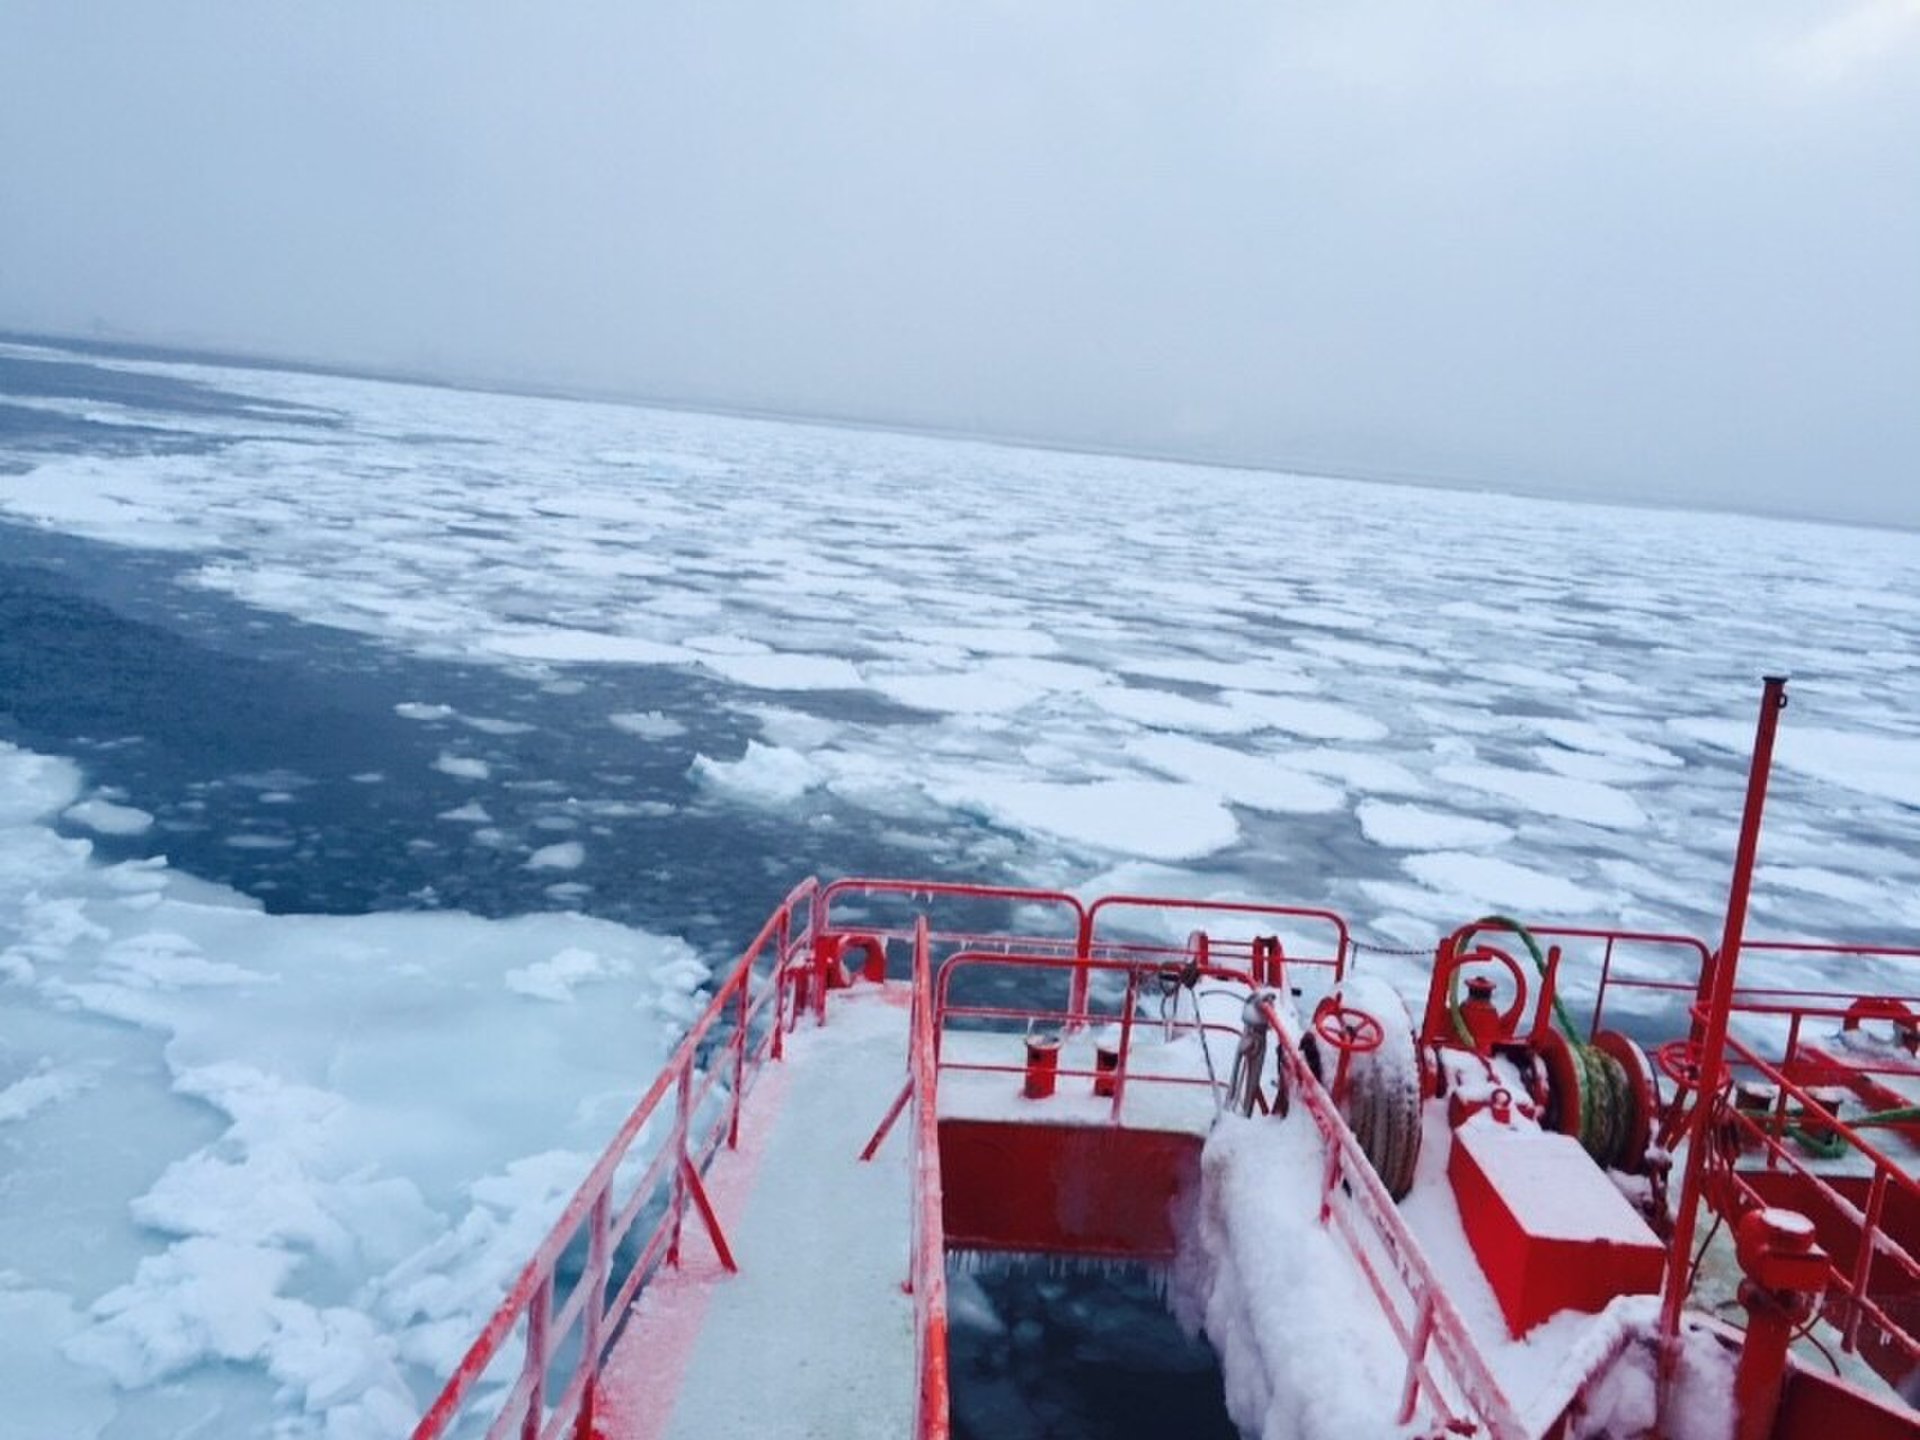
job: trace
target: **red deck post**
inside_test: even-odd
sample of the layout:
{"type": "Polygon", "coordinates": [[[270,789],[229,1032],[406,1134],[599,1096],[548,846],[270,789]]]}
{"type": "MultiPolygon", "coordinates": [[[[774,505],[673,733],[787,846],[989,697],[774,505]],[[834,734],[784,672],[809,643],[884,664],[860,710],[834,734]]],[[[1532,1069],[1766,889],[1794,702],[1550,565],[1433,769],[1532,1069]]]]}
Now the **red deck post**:
{"type": "Polygon", "coordinates": [[[1736,1440],[1770,1440],[1776,1431],[1787,1368],[1787,1351],[1794,1334],[1814,1313],[1826,1281],[1828,1257],[1815,1243],[1813,1223],[1791,1211],[1762,1208],[1749,1211],[1736,1225],[1736,1249],[1744,1277],[1738,1295],[1749,1315],[1735,1377],[1736,1440]]]}
{"type": "Polygon", "coordinates": [[[549,1272],[535,1293],[528,1315],[525,1346],[524,1375],[527,1396],[521,1426],[522,1440],[539,1440],[544,1416],[546,1377],[550,1359],[550,1342],[549,1333],[554,1297],[554,1276],[549,1272]]]}
{"type": "Polygon", "coordinates": [[[1671,1240],[1661,1314],[1662,1335],[1675,1338],[1690,1278],[1693,1243],[1710,1138],[1707,1129],[1725,1073],[1726,1036],[1779,715],[1786,703],[1786,676],[1767,676],[1764,683],[1721,945],[1711,968],[1712,988],[1699,1062],[1695,1108],[1679,1207],[1671,1240]]]}
{"type": "Polygon", "coordinates": [[[1079,962],[1071,975],[1069,1005],[1070,1023],[1076,1025],[1083,1022],[1088,1012],[1090,980],[1089,962],[1091,958],[1093,930],[1093,918],[1091,912],[1082,912],[1079,918],[1076,937],[1076,957],[1079,962]]]}
{"type": "MultiPolygon", "coordinates": [[[[747,1079],[746,1065],[751,1019],[752,974],[750,968],[740,976],[740,1000],[732,1046],[733,1058],[730,1110],[726,1143],[729,1149],[738,1149],[742,1110],[747,1079]]],[[[776,962],[773,984],[778,985],[778,966],[776,962]]]]}
{"type": "Polygon", "coordinates": [[[610,1275],[611,1256],[608,1241],[608,1229],[611,1206],[609,1191],[602,1190],[595,1197],[590,1210],[587,1276],[581,1282],[589,1287],[584,1315],[582,1351],[586,1379],[574,1428],[574,1440],[593,1440],[594,1418],[597,1408],[601,1361],[605,1342],[606,1289],[610,1275]]]}

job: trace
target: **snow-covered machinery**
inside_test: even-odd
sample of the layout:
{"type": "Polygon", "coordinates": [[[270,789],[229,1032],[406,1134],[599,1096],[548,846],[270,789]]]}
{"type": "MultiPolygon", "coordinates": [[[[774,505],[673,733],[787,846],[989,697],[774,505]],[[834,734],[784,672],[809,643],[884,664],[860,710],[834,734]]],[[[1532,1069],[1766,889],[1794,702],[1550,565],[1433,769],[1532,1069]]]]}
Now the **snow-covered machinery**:
{"type": "Polygon", "coordinates": [[[803,882],[772,915],[581,1188],[414,1434],[449,1435],[469,1412],[488,1436],[947,1435],[947,1265],[956,1255],[1159,1269],[1176,1311],[1215,1346],[1235,1422],[1261,1436],[1665,1437],[1669,1440],[1920,1437],[1920,1419],[1893,1390],[1920,1372],[1920,1192],[1911,1155],[1920,1131],[1920,1000],[1897,980],[1920,952],[1746,942],[1744,916],[1781,683],[1768,682],[1728,918],[1717,949],[1689,936],[1474,920],[1442,939],[1426,964],[1364,954],[1342,915],[1311,907],[878,879],[803,882]],[[1832,1373],[1798,1353],[1820,1343],[1838,1351],[1832,1373]],[[1713,1308],[1713,1286],[1738,1278],[1737,1303],[1713,1308]]]}

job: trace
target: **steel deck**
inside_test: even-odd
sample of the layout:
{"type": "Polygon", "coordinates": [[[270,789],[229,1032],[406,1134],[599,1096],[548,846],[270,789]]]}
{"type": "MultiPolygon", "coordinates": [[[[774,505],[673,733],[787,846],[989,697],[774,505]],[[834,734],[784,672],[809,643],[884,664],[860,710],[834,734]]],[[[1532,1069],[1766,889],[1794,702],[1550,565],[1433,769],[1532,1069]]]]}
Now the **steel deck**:
{"type": "Polygon", "coordinates": [[[906,986],[862,987],[837,998],[832,1023],[816,1031],[807,1020],[788,1040],[789,1060],[771,1067],[743,1118],[739,1149],[720,1151],[708,1173],[708,1193],[722,1215],[738,1273],[726,1274],[698,1229],[689,1230],[681,1269],[665,1269],[644,1289],[608,1362],[596,1433],[606,1440],[700,1440],[737,1435],[796,1440],[800,1437],[897,1437],[911,1432],[915,1383],[913,1304],[905,1290],[910,1244],[909,1135],[898,1134],[868,1163],[857,1158],[906,1063],[908,1018],[906,986]]]}

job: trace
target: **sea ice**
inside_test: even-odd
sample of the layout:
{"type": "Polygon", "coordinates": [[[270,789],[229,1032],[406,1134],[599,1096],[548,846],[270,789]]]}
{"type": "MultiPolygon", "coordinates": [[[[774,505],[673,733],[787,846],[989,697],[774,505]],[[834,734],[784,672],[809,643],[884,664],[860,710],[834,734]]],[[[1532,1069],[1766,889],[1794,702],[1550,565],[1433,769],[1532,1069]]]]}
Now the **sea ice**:
{"type": "Polygon", "coordinates": [[[1267,757],[1176,735],[1153,733],[1128,743],[1126,754],[1169,776],[1204,786],[1225,802],[1255,810],[1276,813],[1325,813],[1341,809],[1344,797],[1339,788],[1275,764],[1267,757]]]}
{"type": "Polygon", "coordinates": [[[1591,915],[1603,910],[1603,900],[1586,888],[1552,875],[1506,860],[1456,851],[1443,851],[1410,856],[1401,863],[1408,873],[1437,893],[1447,896],[1457,910],[1571,918],[1591,915]]]}
{"type": "Polygon", "coordinates": [[[103,835],[135,836],[147,833],[154,823],[154,816],[145,810],[96,797],[69,806],[63,813],[63,819],[103,835]]]}
{"type": "Polygon", "coordinates": [[[1230,811],[1215,797],[1197,786],[1146,780],[1110,780],[1066,784],[981,778],[953,787],[942,798],[950,805],[976,809],[988,818],[1022,832],[1049,836],[1095,850],[1160,860],[1197,859],[1232,845],[1240,831],[1230,811]]]}
{"type": "MultiPolygon", "coordinates": [[[[1904,805],[1920,807],[1920,739],[1904,736],[1869,734],[1792,723],[1782,725],[1776,741],[1775,762],[1781,768],[1812,776],[1851,791],[1891,797],[1904,805]]],[[[1675,732],[1737,755],[1746,753],[1753,741],[1753,726],[1739,722],[1714,719],[1678,719],[1670,723],[1675,732]]]]}
{"type": "Polygon", "coordinates": [[[1524,771],[1477,764],[1442,765],[1435,772],[1435,779],[1513,800],[1533,814],[1559,817],[1611,829],[1632,830],[1644,826],[1647,815],[1633,798],[1599,782],[1536,771],[1524,771]]]}
{"type": "Polygon", "coordinates": [[[725,762],[697,754],[691,766],[693,775],[705,784],[760,804],[788,804],[822,783],[823,777],[816,766],[799,752],[750,740],[743,755],[737,761],[725,762]]]}
{"type": "Polygon", "coordinates": [[[657,710],[641,712],[620,712],[609,715],[609,723],[618,729],[644,739],[655,740],[672,739],[687,733],[683,723],[657,710]]]}
{"type": "MultiPolygon", "coordinates": [[[[1346,911],[1362,930],[1416,943],[1486,907],[1695,930],[1717,912],[1759,661],[1809,673],[1786,720],[1754,915],[1775,928],[1877,933],[1915,918],[1899,871],[1862,844],[1910,849],[1919,792],[1920,538],[1906,534],[1342,482],[575,402],[88,354],[84,363],[322,409],[327,427],[277,425],[269,403],[236,416],[142,413],[195,443],[176,454],[27,455],[28,473],[0,476],[0,509],[18,523],[180,558],[183,583],[434,660],[487,664],[542,705],[595,689],[594,710],[644,742],[689,738],[702,814],[805,804],[823,821],[857,810],[871,839],[939,868],[1078,888],[1103,871],[1172,893],[1238,893],[1346,911]],[[738,760],[680,693],[761,727],[738,760]],[[1351,798],[1366,846],[1343,823],[1289,819],[1351,798]],[[1523,827],[1526,864],[1474,853],[1523,827]],[[766,707],[768,687],[799,692],[782,713],[766,707]]],[[[0,1367],[66,1399],[36,1435],[133,1428],[161,1399],[56,1356],[70,1339],[212,1414],[246,1382],[285,1438],[405,1427],[428,1371],[449,1366],[691,1006],[685,948],[573,915],[488,924],[457,916],[276,917],[162,866],[104,865],[50,818],[88,801],[72,764],[0,749],[0,977],[10,1151],[101,1176],[115,1221],[58,1251],[105,1278],[0,1290],[0,1326],[27,1337],[0,1367]],[[578,981],[626,1003],[533,1005],[506,980],[572,948],[632,969],[578,981]],[[110,1100],[143,1145],[173,1147],[134,1179],[62,1118],[110,1100]],[[299,1238],[247,1232],[242,1190],[269,1171],[306,1227],[299,1238]],[[208,1314],[204,1264],[223,1256],[258,1281],[226,1316],[208,1314]],[[235,1113],[248,1095],[283,1103],[289,1142],[277,1145],[235,1113]],[[230,1064],[263,1076],[257,1086],[192,1090],[230,1064]],[[400,1253],[421,1216],[437,1231],[390,1268],[366,1258],[400,1253]],[[132,1206],[157,1189],[145,1212],[174,1228],[138,1232],[132,1206]]],[[[441,812],[502,864],[530,847],[477,802],[441,812]]],[[[583,823],[672,814],[681,796],[623,792],[580,811],[583,823]]],[[[437,771],[479,782],[496,768],[450,740],[437,771]]],[[[24,1242],[65,1218],[7,1211],[0,1218],[24,1242]]],[[[409,698],[403,719],[458,722],[450,706],[409,698]]],[[[299,844],[326,845],[325,817],[303,817],[299,844]]],[[[513,778],[550,782],[532,745],[513,778]]]]}
{"type": "Polygon", "coordinates": [[[1459,814],[1413,805],[1367,800],[1356,807],[1356,816],[1368,841],[1390,849],[1425,850],[1480,848],[1501,844],[1515,834],[1510,826],[1459,814]]]}
{"type": "Polygon", "coordinates": [[[465,1345],[618,1116],[658,1066],[705,969],[682,943],[573,915],[489,923],[458,915],[270,916],[243,898],[145,861],[106,866],[46,827],[80,792],[75,768],[0,745],[0,951],[13,960],[0,979],[16,1003],[0,1010],[0,1056],[35,1036],[33,1069],[0,1075],[0,1112],[19,1184],[0,1196],[0,1223],[18,1238],[59,1228],[56,1217],[16,1208],[39,1170],[90,1175],[87,1203],[111,1217],[116,1184],[119,1217],[88,1233],[88,1255],[127,1258],[117,1281],[72,1296],[0,1287],[0,1324],[40,1316],[32,1336],[10,1334],[0,1378],[31,1358],[33,1383],[8,1391],[11,1420],[48,1419],[32,1434],[95,1435],[119,1413],[166,1415],[145,1386],[188,1385],[206,1414],[239,1404],[250,1374],[269,1380],[285,1394],[281,1434],[399,1436],[413,1421],[437,1368],[465,1345]],[[173,1149],[158,1172],[114,1163],[121,1140],[61,1124],[63,1115],[138,1068],[145,1035],[163,1048],[157,1079],[182,1101],[173,1110],[130,1092],[111,1097],[146,1148],[173,1149]],[[511,1018],[514,976],[536,993],[593,982],[627,1003],[555,1007],[539,1026],[511,1018]],[[548,1184],[490,1192],[487,1180],[557,1146],[548,1184]],[[58,1048],[84,1035],[92,1048],[62,1060],[58,1048]],[[419,1266],[430,1266],[438,1300],[425,1301],[419,1266]]]}
{"type": "Polygon", "coordinates": [[[586,981],[609,978],[630,973],[630,966],[623,962],[609,962],[594,951],[570,946],[541,962],[507,972],[505,982],[508,989],[518,994],[558,1002],[571,1001],[575,987],[586,981]]]}
{"type": "Polygon", "coordinates": [[[435,762],[433,768],[440,772],[460,779],[485,780],[490,777],[491,771],[489,764],[482,759],[442,752],[435,762]]]}
{"type": "Polygon", "coordinates": [[[585,845],[577,841],[564,841],[537,848],[527,857],[526,868],[538,870],[571,870],[579,868],[585,861],[585,845]]]}

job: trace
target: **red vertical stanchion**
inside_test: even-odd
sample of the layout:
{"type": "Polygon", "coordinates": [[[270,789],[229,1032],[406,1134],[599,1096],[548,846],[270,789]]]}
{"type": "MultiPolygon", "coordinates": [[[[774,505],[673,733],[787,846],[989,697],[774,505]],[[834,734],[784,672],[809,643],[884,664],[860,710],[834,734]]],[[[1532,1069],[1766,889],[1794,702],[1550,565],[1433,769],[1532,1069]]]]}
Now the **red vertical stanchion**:
{"type": "MultiPolygon", "coordinates": [[[[1112,1081],[1109,1119],[1112,1123],[1119,1124],[1124,1100],[1130,1054],[1133,1023],[1133,1012],[1136,1004],[1137,968],[1128,967],[1127,983],[1121,1016],[1118,1058],[1112,1081]]],[[[1207,1039],[1202,1031],[1199,1042],[1204,1045],[1207,1039]]]]}
{"type": "Polygon", "coordinates": [[[1088,1014],[1090,977],[1086,962],[1090,960],[1093,928],[1091,915],[1082,913],[1079,920],[1076,938],[1076,959],[1082,963],[1075,967],[1070,979],[1069,1024],[1078,1026],[1088,1014]]]}
{"type": "Polygon", "coordinates": [[[1711,991],[1699,1058],[1695,1108],[1679,1206],[1669,1252],[1661,1315],[1662,1334],[1671,1340],[1678,1335],[1679,1319],[1690,1277],[1693,1243],[1710,1138],[1707,1131],[1725,1073],[1725,1043],[1779,715],[1786,703],[1786,676],[1769,676],[1765,679],[1721,944],[1711,969],[1711,991]]]}
{"type": "Polygon", "coordinates": [[[673,1157],[672,1168],[673,1178],[670,1203],[670,1236],[666,1263],[678,1269],[687,1195],[685,1177],[688,1156],[687,1137],[690,1120],[691,1063],[682,1064],[677,1076],[675,1117],[672,1132],[668,1141],[673,1157]]]}
{"type": "Polygon", "coordinates": [[[738,1149],[746,1070],[752,974],[750,968],[741,974],[739,1010],[735,1025],[732,1092],[727,1140],[728,1149],[738,1149]]]}
{"type": "Polygon", "coordinates": [[[610,1274],[610,1251],[608,1243],[610,1192],[603,1188],[595,1197],[590,1211],[587,1274],[581,1283],[589,1287],[584,1313],[581,1368],[586,1372],[586,1379],[574,1427],[574,1440],[593,1440],[605,1333],[606,1290],[610,1274]]]}
{"type": "Polygon", "coordinates": [[[553,1275],[549,1271],[536,1293],[528,1314],[525,1366],[530,1379],[526,1409],[521,1426],[522,1440],[539,1440],[544,1423],[546,1373],[549,1360],[549,1330],[553,1304],[553,1275]]]}

